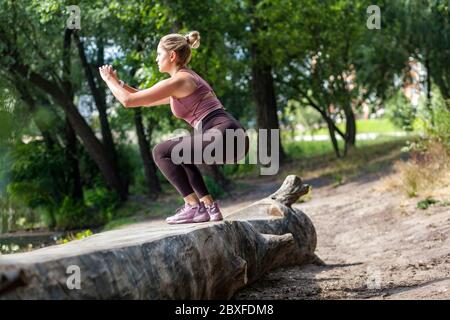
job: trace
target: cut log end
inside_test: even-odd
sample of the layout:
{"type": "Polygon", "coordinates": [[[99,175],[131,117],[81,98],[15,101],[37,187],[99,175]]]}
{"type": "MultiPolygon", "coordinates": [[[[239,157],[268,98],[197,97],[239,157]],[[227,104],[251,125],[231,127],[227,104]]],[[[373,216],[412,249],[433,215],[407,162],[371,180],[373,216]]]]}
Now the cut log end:
{"type": "Polygon", "coordinates": [[[309,193],[311,189],[311,186],[307,184],[303,184],[302,179],[295,175],[288,175],[282,185],[277,191],[270,195],[270,199],[277,201],[289,207],[294,203],[298,201],[300,197],[301,197],[309,193]]]}

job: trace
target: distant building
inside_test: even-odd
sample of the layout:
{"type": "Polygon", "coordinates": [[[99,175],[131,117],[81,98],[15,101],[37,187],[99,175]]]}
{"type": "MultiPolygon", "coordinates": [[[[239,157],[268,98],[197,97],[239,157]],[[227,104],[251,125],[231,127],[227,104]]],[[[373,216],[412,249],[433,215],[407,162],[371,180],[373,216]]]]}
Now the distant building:
{"type": "Polygon", "coordinates": [[[423,65],[418,61],[412,58],[410,58],[404,71],[402,91],[405,97],[411,102],[412,106],[417,107],[419,103],[420,96],[425,90],[422,79],[426,76],[426,71],[423,65]]]}

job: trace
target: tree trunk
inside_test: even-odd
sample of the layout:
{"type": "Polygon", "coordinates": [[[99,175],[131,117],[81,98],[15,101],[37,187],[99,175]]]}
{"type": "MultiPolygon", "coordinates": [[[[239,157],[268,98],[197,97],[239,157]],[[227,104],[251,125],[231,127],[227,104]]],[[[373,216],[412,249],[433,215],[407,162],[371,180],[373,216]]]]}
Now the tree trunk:
{"type": "MultiPolygon", "coordinates": [[[[68,164],[68,176],[69,194],[76,200],[83,201],[83,190],[77,155],[77,140],[75,132],[73,129],[67,116],[65,118],[65,134],[66,146],[65,150],[66,160],[68,164]]],[[[71,57],[70,53],[72,30],[70,29],[66,29],[64,38],[63,59],[63,83],[67,90],[67,97],[73,101],[74,95],[70,79],[71,79],[71,57]]]]}
{"type": "Polygon", "coordinates": [[[80,172],[79,168],[79,164],[77,156],[77,141],[75,132],[72,127],[67,117],[66,118],[65,126],[66,140],[67,144],[65,149],[66,153],[66,157],[68,165],[67,172],[68,170],[69,191],[71,196],[75,199],[81,201],[83,200],[83,191],[80,172]]]}
{"type": "Polygon", "coordinates": [[[350,106],[348,108],[344,108],[344,111],[346,119],[346,128],[345,137],[344,156],[346,156],[349,149],[353,148],[355,147],[356,139],[356,122],[354,113],[350,106]]]}
{"type": "Polygon", "coordinates": [[[431,72],[429,59],[427,54],[425,59],[426,77],[426,85],[427,89],[426,94],[427,97],[426,102],[426,106],[429,113],[429,119],[431,123],[432,126],[434,126],[434,118],[432,106],[431,95],[431,77],[430,72],[431,72]]]}
{"type": "MultiPolygon", "coordinates": [[[[105,97],[100,91],[95,82],[94,76],[90,65],[85,54],[84,44],[80,39],[79,34],[75,31],[74,37],[77,47],[80,60],[93,97],[95,102],[96,107],[99,113],[100,126],[101,130],[103,143],[106,151],[108,155],[112,160],[113,164],[117,167],[117,154],[115,148],[114,142],[107,115],[107,108],[106,104],[105,97]]],[[[103,50],[103,46],[100,46],[99,50],[103,50]]],[[[101,63],[104,61],[99,61],[96,63],[101,63]]],[[[99,54],[100,58],[104,55],[99,54]]]]}
{"type": "MultiPolygon", "coordinates": [[[[261,147],[266,148],[268,156],[272,154],[272,147],[270,143],[270,133],[272,129],[279,130],[279,125],[277,111],[274,83],[271,71],[271,67],[259,64],[256,60],[258,55],[254,54],[253,60],[255,61],[252,67],[252,90],[256,106],[257,126],[258,129],[268,129],[268,133],[267,145],[261,147]]],[[[278,140],[279,146],[279,153],[280,161],[283,161],[286,157],[281,142],[281,133],[278,140]]],[[[258,138],[258,151],[260,146],[258,138]]]]}
{"type": "MultiPolygon", "coordinates": [[[[146,137],[142,119],[142,112],[141,108],[134,108],[134,119],[140,152],[143,163],[145,176],[148,188],[150,198],[155,198],[158,193],[162,191],[156,174],[156,167],[152,158],[150,149],[149,144],[146,137]]],[[[149,131],[149,139],[151,133],[149,131]]]]}
{"type": "Polygon", "coordinates": [[[310,186],[302,184],[301,178],[289,175],[280,189],[273,194],[227,216],[223,222],[168,226],[150,222],[138,228],[125,228],[102,233],[85,239],[70,242],[62,246],[54,246],[26,253],[8,255],[0,260],[0,299],[230,299],[240,289],[256,281],[268,272],[276,268],[313,263],[324,264],[314,253],[317,241],[315,228],[308,216],[300,210],[292,208],[292,204],[309,191],[310,186]],[[78,272],[80,290],[70,290],[69,286],[78,284],[74,280],[78,272]]]}
{"type": "Polygon", "coordinates": [[[339,149],[339,146],[335,135],[335,131],[333,126],[332,119],[328,117],[326,118],[325,118],[328,127],[329,133],[333,148],[337,157],[339,158],[341,157],[339,149]]]}
{"type": "MultiPolygon", "coordinates": [[[[142,110],[141,108],[135,108],[134,113],[134,119],[138,141],[139,148],[144,168],[144,171],[150,197],[155,198],[158,193],[162,191],[157,175],[157,168],[154,162],[150,147],[151,138],[153,130],[153,124],[150,119],[147,126],[148,131],[146,135],[143,123],[142,110]]],[[[133,78],[136,72],[137,68],[133,67],[131,71],[131,77],[133,78]]],[[[138,52],[143,50],[142,45],[138,43],[137,48],[138,52]]],[[[135,86],[135,84],[131,84],[135,86]]]]}
{"type": "MultiPolygon", "coordinates": [[[[250,44],[251,64],[251,71],[252,77],[251,81],[252,87],[252,91],[256,107],[257,125],[257,129],[269,129],[269,136],[272,129],[279,130],[279,123],[278,119],[274,80],[272,74],[272,67],[269,63],[264,55],[268,53],[263,51],[267,47],[256,42],[250,44]]],[[[264,26],[260,19],[255,15],[255,9],[259,1],[257,0],[252,0],[252,4],[250,16],[253,22],[252,27],[252,32],[255,34],[264,30],[264,26]]],[[[281,133],[278,140],[279,144],[279,158],[282,162],[286,157],[281,142],[281,133]]],[[[271,155],[272,150],[269,138],[266,146],[261,146],[267,150],[267,154],[271,155]]],[[[258,153],[259,151],[259,136],[258,134],[258,153]]]]}

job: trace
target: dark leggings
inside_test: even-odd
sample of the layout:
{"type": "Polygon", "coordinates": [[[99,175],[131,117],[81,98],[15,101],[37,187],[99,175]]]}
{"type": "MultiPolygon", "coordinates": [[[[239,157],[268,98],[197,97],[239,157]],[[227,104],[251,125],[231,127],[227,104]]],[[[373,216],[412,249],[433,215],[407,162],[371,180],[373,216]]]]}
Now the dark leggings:
{"type": "MultiPolygon", "coordinates": [[[[202,126],[201,130],[196,130],[189,135],[178,138],[170,139],[156,145],[153,149],[153,156],[156,164],[167,179],[177,190],[184,197],[195,192],[198,197],[201,198],[209,194],[201,174],[198,168],[194,163],[205,163],[202,155],[205,148],[212,143],[221,140],[223,146],[222,155],[218,154],[218,156],[212,164],[235,163],[245,157],[249,149],[249,140],[244,128],[233,116],[223,109],[218,109],[208,114],[202,121],[202,126]],[[178,145],[177,149],[181,147],[187,147],[178,153],[184,157],[183,150],[189,151],[191,161],[183,161],[179,164],[175,164],[171,157],[172,149],[178,145]],[[231,143],[234,139],[234,149],[226,148],[226,145],[231,143]],[[233,131],[238,137],[228,135],[233,131]],[[230,130],[226,134],[226,129],[234,129],[230,130]],[[237,144],[239,140],[244,143],[237,144]],[[194,144],[194,139],[197,139],[194,144]],[[211,130],[215,129],[219,131],[211,130]]],[[[215,149],[213,144],[208,150],[215,149]]],[[[210,152],[214,157],[216,152],[210,152]]]]}

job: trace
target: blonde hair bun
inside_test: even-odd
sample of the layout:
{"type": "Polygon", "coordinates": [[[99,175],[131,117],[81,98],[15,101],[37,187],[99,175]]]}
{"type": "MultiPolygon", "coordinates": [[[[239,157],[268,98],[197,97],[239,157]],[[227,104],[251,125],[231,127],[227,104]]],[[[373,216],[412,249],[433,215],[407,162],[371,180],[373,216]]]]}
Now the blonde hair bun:
{"type": "Polygon", "coordinates": [[[185,35],[185,37],[189,44],[191,48],[196,49],[200,46],[200,33],[197,31],[191,31],[185,35]]]}

